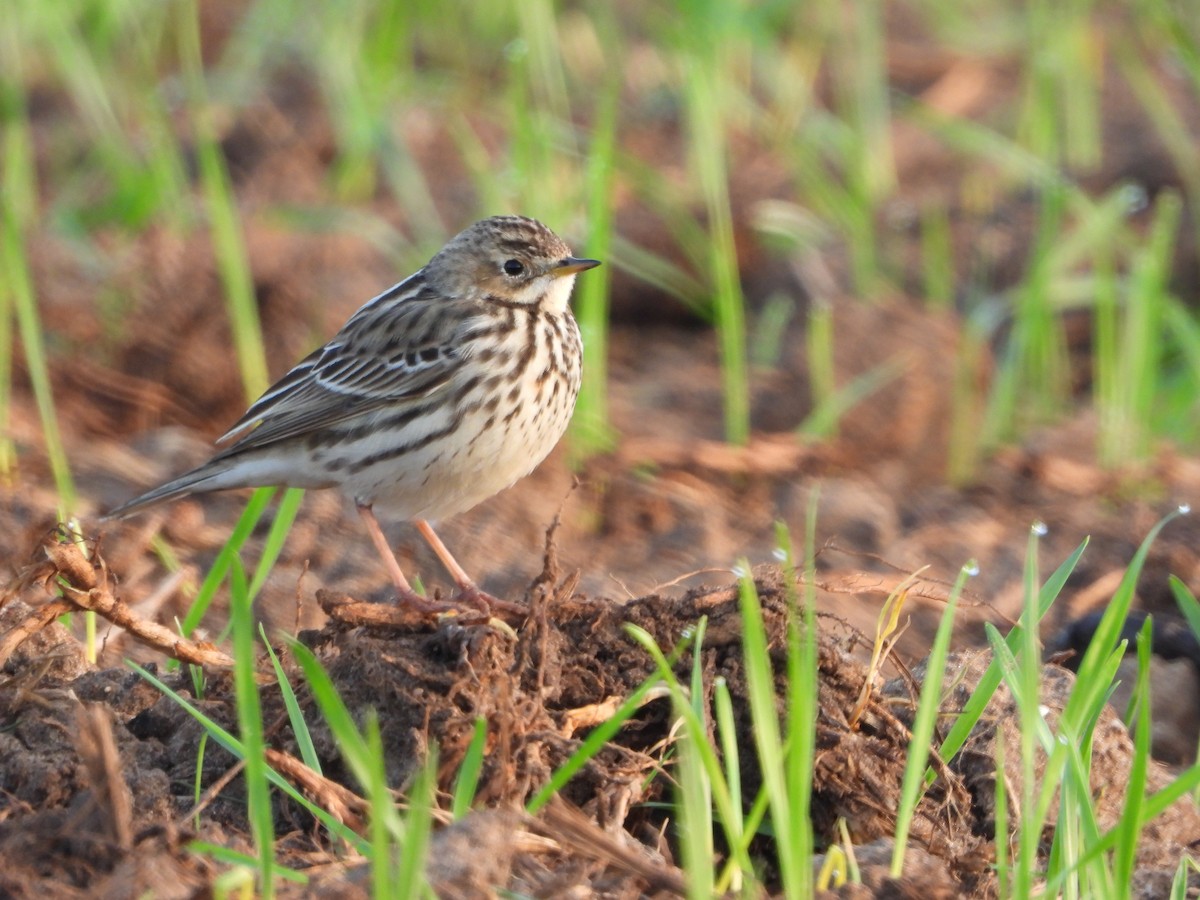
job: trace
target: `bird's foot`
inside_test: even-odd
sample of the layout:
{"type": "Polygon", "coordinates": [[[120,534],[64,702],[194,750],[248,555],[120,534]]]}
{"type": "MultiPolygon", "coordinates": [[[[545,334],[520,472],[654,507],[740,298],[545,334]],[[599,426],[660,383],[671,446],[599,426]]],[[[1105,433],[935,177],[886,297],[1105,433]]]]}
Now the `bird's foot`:
{"type": "Polygon", "coordinates": [[[497,613],[506,613],[514,615],[524,615],[529,611],[525,606],[501,599],[483,591],[473,583],[459,584],[459,591],[454,597],[452,602],[466,605],[470,605],[487,613],[494,618],[497,613]]]}
{"type": "Polygon", "coordinates": [[[459,605],[454,602],[428,598],[410,589],[397,588],[397,603],[420,614],[430,616],[437,616],[459,612],[459,605]]]}
{"type": "Polygon", "coordinates": [[[462,624],[490,623],[515,637],[515,633],[503,617],[521,616],[527,613],[527,609],[517,604],[497,598],[483,591],[473,584],[461,585],[460,590],[449,600],[431,599],[411,590],[397,589],[397,602],[420,615],[435,618],[446,616],[460,617],[462,624]]]}

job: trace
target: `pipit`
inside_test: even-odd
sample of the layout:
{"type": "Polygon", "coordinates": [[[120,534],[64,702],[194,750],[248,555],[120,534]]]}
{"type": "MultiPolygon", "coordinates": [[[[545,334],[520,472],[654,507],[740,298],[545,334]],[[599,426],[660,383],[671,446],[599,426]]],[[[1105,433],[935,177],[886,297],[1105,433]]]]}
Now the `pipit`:
{"type": "Polygon", "coordinates": [[[483,219],[457,235],[419,271],[362,306],[327,344],[313,352],[270,388],[217,443],[224,448],[203,465],[116,508],[106,518],[127,516],[151,505],[202,492],[264,486],[338,489],[352,499],[395,585],[399,600],[424,612],[444,608],[414,592],[378,524],[375,512],[413,522],[460,588],[454,600],[492,611],[500,601],[482,592],[441,542],[429,522],[465,511],[529,474],[557,443],[567,427],[581,383],[583,343],[568,304],[576,274],[601,264],[597,260],[575,257],[560,238],[538,221],[514,215],[483,219]]]}

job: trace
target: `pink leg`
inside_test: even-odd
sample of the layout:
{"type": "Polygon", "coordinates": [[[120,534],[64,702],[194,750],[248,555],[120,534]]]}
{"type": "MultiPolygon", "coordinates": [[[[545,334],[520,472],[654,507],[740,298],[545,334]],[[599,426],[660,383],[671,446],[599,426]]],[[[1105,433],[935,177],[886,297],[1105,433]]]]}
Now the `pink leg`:
{"type": "Polygon", "coordinates": [[[397,560],[386,539],[370,506],[358,504],[357,509],[364,523],[368,533],[392,579],[397,592],[399,603],[407,604],[424,612],[443,611],[445,606],[426,599],[414,591],[403,573],[397,560]]]}
{"type": "Polygon", "coordinates": [[[414,524],[418,531],[431,547],[460,589],[456,600],[468,602],[485,609],[490,613],[498,609],[513,612],[526,612],[523,607],[494,597],[480,590],[475,583],[452,555],[427,520],[417,519],[414,524]]]}

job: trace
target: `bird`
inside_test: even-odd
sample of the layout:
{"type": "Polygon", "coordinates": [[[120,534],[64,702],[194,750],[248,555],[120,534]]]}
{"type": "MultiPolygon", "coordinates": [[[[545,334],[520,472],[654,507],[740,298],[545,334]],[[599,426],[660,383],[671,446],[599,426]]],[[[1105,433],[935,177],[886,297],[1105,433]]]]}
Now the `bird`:
{"type": "Polygon", "coordinates": [[[207,462],[113,509],[104,519],[124,518],[151,506],[196,494],[230,489],[272,486],[338,490],[353,502],[395,588],[399,603],[425,613],[470,605],[490,613],[508,605],[483,592],[450,553],[429,523],[466,511],[529,474],[551,451],[567,428],[582,381],[582,339],[569,305],[576,274],[600,265],[600,260],[574,256],[566,243],[541,222],[524,216],[504,215],[482,219],[456,235],[419,270],[361,306],[326,344],[312,352],[268,389],[216,443],[218,450],[207,462]],[[381,529],[376,514],[413,523],[454,580],[459,590],[448,605],[415,592],[381,529]]]}

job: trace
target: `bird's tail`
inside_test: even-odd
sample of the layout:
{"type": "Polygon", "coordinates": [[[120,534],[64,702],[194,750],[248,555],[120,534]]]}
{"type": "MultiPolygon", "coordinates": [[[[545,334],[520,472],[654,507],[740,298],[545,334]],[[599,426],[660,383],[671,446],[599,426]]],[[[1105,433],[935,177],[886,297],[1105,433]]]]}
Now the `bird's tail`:
{"type": "Polygon", "coordinates": [[[241,480],[232,478],[228,464],[215,465],[214,460],[161,485],[115,508],[102,517],[103,520],[125,518],[152,506],[186,497],[192,494],[246,486],[241,480]]]}

